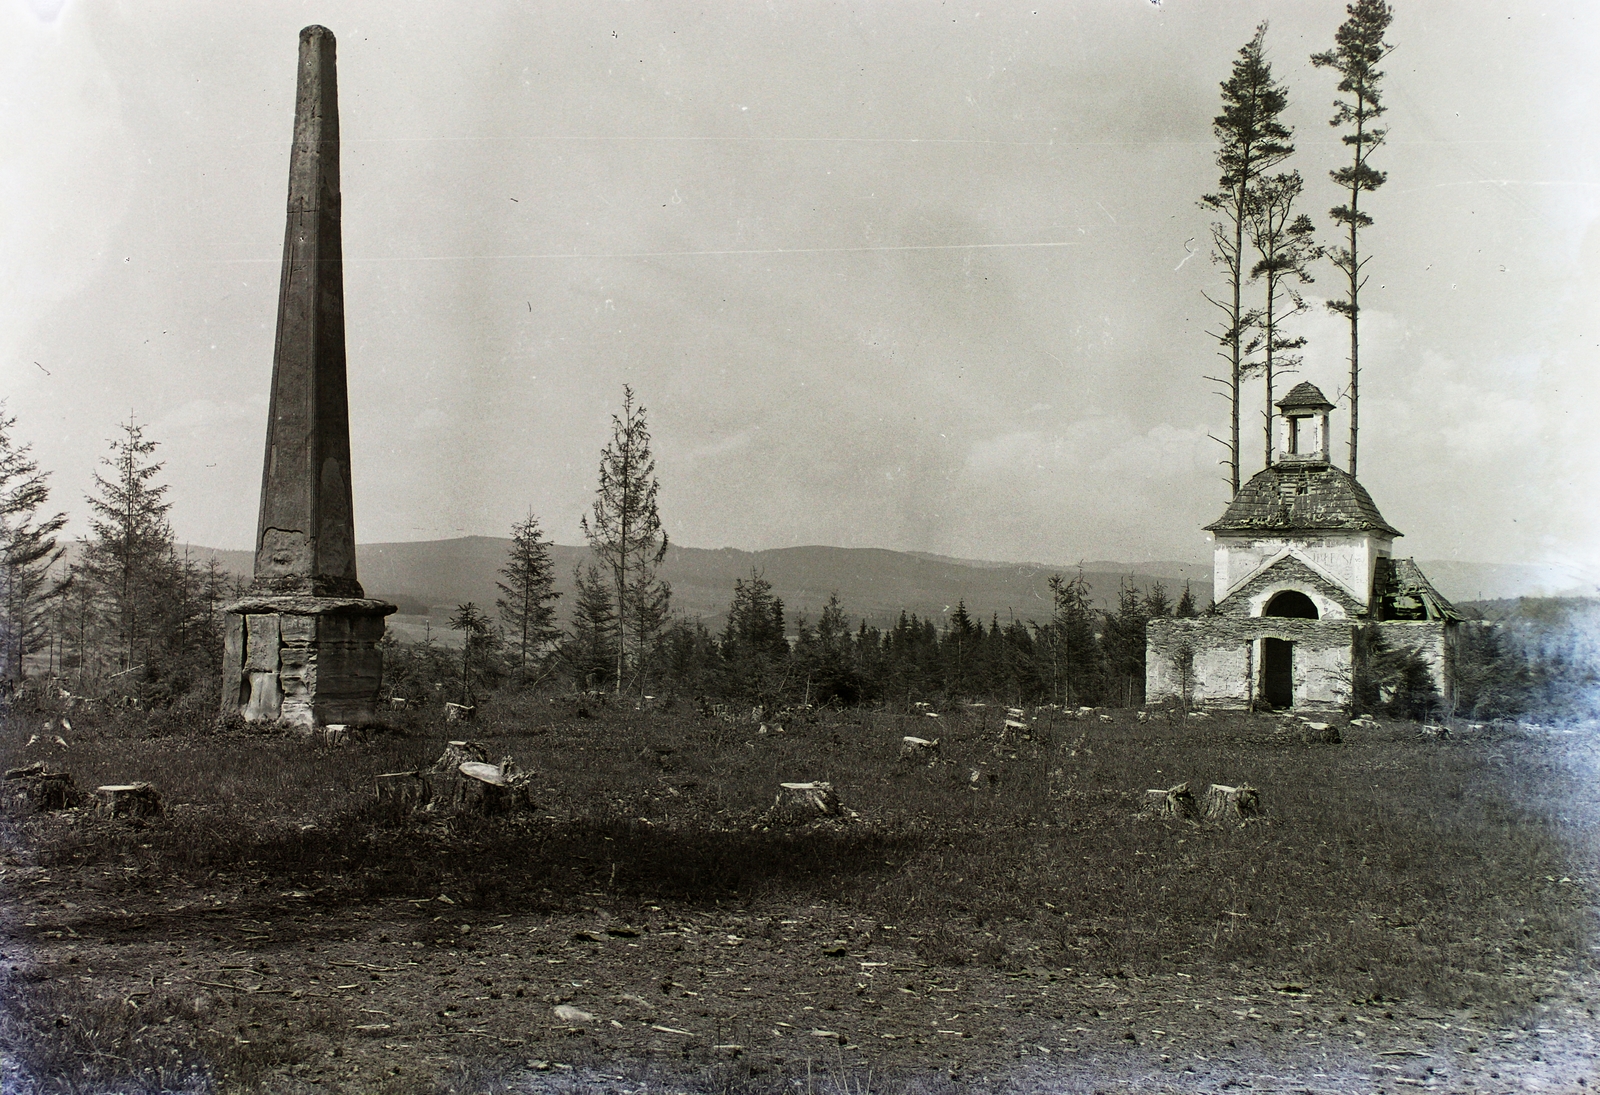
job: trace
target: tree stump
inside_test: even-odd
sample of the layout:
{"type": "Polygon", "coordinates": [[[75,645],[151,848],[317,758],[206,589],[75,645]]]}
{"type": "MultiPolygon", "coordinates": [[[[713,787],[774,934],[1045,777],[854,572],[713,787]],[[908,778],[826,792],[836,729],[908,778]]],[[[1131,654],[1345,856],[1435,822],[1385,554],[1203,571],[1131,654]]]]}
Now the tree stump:
{"type": "Polygon", "coordinates": [[[6,771],[4,775],[3,790],[0,794],[0,812],[17,815],[63,810],[79,805],[82,799],[70,774],[63,772],[49,772],[41,761],[23,767],[6,771]]]}
{"type": "Polygon", "coordinates": [[[401,806],[416,809],[426,806],[432,799],[432,788],[426,775],[415,771],[406,771],[380,774],[375,777],[375,789],[378,800],[382,802],[393,802],[401,806]]]}
{"type": "Polygon", "coordinates": [[[1197,803],[1186,781],[1167,789],[1150,789],[1145,791],[1145,801],[1141,813],[1149,817],[1189,820],[1195,818],[1198,813],[1197,803]]]}
{"type": "Polygon", "coordinates": [[[510,812],[526,801],[526,794],[521,786],[508,781],[500,766],[484,762],[470,761],[459,765],[452,778],[443,779],[435,777],[435,807],[457,812],[493,816],[510,812]]]}
{"type": "Polygon", "coordinates": [[[940,739],[931,740],[909,735],[903,737],[899,755],[901,759],[919,762],[926,761],[931,764],[938,759],[940,747],[940,739]]]}
{"type": "Polygon", "coordinates": [[[446,702],[445,707],[446,722],[465,721],[471,721],[475,719],[476,707],[452,702],[446,702]]]}
{"type": "Polygon", "coordinates": [[[1310,744],[1342,744],[1342,737],[1340,729],[1335,725],[1327,723],[1306,721],[1303,725],[1301,736],[1303,742],[1310,744]]]}
{"type": "Polygon", "coordinates": [[[1259,791],[1247,785],[1231,786],[1212,784],[1207,791],[1204,806],[1204,816],[1207,821],[1228,822],[1243,822],[1263,815],[1259,791]]]}
{"type": "Polygon", "coordinates": [[[104,785],[97,787],[93,794],[96,810],[110,817],[141,818],[160,815],[163,811],[161,796],[154,786],[145,782],[123,785],[104,785]]]}
{"type": "Polygon", "coordinates": [[[803,783],[781,783],[774,806],[768,815],[774,822],[795,824],[822,818],[838,817],[845,812],[831,782],[816,781],[803,783]]]}
{"type": "Polygon", "coordinates": [[[433,772],[455,773],[463,763],[483,763],[487,761],[487,751],[485,746],[480,742],[461,740],[448,741],[446,749],[433,766],[433,772]]]}

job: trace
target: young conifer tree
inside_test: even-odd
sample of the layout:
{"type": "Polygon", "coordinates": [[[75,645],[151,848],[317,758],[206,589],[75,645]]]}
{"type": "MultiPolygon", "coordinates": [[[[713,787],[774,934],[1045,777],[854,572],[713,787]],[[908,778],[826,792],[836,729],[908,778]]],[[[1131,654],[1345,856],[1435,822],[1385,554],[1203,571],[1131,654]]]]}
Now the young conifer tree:
{"type": "Polygon", "coordinates": [[[658,488],[645,408],[635,405],[632,388],[625,385],[623,413],[613,416],[612,438],[602,452],[597,492],[590,516],[582,518],[582,530],[601,567],[610,577],[615,616],[616,689],[619,693],[630,666],[640,672],[666,621],[671,587],[655,574],[668,551],[668,538],[661,522],[657,505],[658,488]]]}
{"type": "Polygon", "coordinates": [[[86,544],[81,574],[96,596],[107,633],[102,640],[120,673],[130,673],[158,653],[165,639],[156,626],[175,586],[173,570],[173,535],[166,518],[171,504],[164,499],[168,487],[157,479],[165,464],[152,458],[158,443],[145,439],[142,426],[131,420],[120,426],[122,436],[110,442],[111,455],[101,460],[110,475],[95,474],[96,493],[89,495],[91,536],[86,544]]]}
{"type": "Polygon", "coordinates": [[[1336,32],[1334,49],[1311,56],[1314,66],[1333,68],[1340,76],[1337,90],[1348,97],[1335,100],[1335,113],[1329,124],[1350,127],[1341,139],[1352,151],[1352,163],[1329,173],[1334,182],[1348,193],[1347,202],[1330,210],[1330,217],[1346,231],[1346,243],[1329,251],[1332,262],[1346,280],[1345,297],[1327,302],[1330,309],[1347,317],[1350,329],[1350,410],[1349,473],[1357,474],[1359,407],[1359,296],[1367,277],[1362,273],[1368,259],[1359,252],[1360,230],[1373,224],[1371,216],[1360,209],[1360,194],[1376,190],[1387,178],[1367,163],[1371,152],[1384,141],[1387,131],[1372,124],[1384,113],[1379,87],[1383,74],[1376,67],[1392,48],[1383,37],[1393,17],[1393,8],[1382,0],[1358,0],[1346,8],[1349,18],[1336,32]]]}
{"type": "Polygon", "coordinates": [[[490,619],[479,610],[475,603],[470,601],[459,605],[448,621],[450,628],[463,633],[462,661],[460,670],[462,703],[469,707],[474,706],[476,693],[474,683],[482,679],[486,661],[493,648],[495,639],[490,619]]]}
{"type": "Polygon", "coordinates": [[[593,565],[575,567],[574,575],[576,590],[570,631],[562,645],[561,653],[573,680],[585,690],[608,684],[617,664],[616,646],[617,638],[615,604],[606,577],[593,565]]]}
{"type": "Polygon", "coordinates": [[[525,672],[531,659],[535,660],[561,633],[554,623],[555,601],[560,595],[554,588],[554,571],[550,553],[551,541],[542,534],[537,518],[530,512],[526,518],[513,525],[508,560],[499,573],[506,580],[496,583],[503,596],[495,602],[514,652],[518,671],[525,672]]]}
{"type": "Polygon", "coordinates": [[[24,658],[45,646],[48,637],[50,608],[64,587],[51,573],[66,549],[58,545],[56,535],[66,523],[65,513],[46,516],[39,512],[49,499],[48,473],[42,472],[30,455],[31,446],[13,441],[14,417],[5,415],[0,405],[0,682],[16,685],[22,680],[24,658]]]}
{"type": "Polygon", "coordinates": [[[1221,171],[1218,191],[1201,198],[1201,206],[1221,218],[1212,224],[1213,261],[1224,269],[1228,288],[1220,298],[1206,294],[1206,299],[1224,314],[1221,329],[1211,332],[1219,344],[1219,354],[1228,364],[1227,376],[1207,378],[1221,385],[1230,405],[1230,433],[1226,445],[1231,495],[1237,495],[1240,487],[1242,384],[1247,371],[1246,348],[1259,311],[1246,306],[1243,296],[1247,279],[1246,232],[1258,182],[1293,152],[1289,130],[1279,119],[1288,99],[1273,77],[1263,48],[1267,25],[1264,21],[1236,58],[1229,79],[1222,83],[1222,113],[1214,119],[1213,129],[1219,143],[1216,162],[1221,171]]]}

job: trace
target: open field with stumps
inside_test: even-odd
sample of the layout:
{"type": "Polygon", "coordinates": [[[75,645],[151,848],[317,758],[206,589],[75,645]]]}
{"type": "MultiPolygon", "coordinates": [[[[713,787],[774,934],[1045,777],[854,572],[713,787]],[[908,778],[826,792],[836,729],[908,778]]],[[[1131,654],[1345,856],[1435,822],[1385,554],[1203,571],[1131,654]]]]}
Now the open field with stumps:
{"type": "Polygon", "coordinates": [[[64,747],[37,733],[55,713],[8,711],[0,752],[6,769],[40,759],[84,788],[149,779],[164,795],[165,816],[126,821],[80,809],[3,819],[3,1050],[5,1092],[263,1091],[268,1092],[1214,1090],[1247,1082],[1254,1091],[1575,1090],[1595,1073],[1596,743],[1593,735],[1511,727],[1463,729],[1440,741],[1403,722],[1344,728],[1342,744],[1307,744],[1298,722],[1258,714],[1136,721],[1135,712],[1028,712],[1026,732],[1004,730],[1004,710],[785,712],[758,718],[573,698],[488,706],[471,730],[412,712],[365,740],[337,748],[131,712],[75,715],[64,747]],[[532,809],[502,817],[449,816],[375,801],[375,774],[431,766],[449,739],[466,735],[531,772],[532,809]],[[1253,785],[1266,815],[1244,824],[1138,817],[1148,787],[1253,785]],[[847,813],[781,825],[769,812],[780,782],[831,781],[847,813]],[[940,739],[936,759],[901,759],[906,734],[940,739]]]}

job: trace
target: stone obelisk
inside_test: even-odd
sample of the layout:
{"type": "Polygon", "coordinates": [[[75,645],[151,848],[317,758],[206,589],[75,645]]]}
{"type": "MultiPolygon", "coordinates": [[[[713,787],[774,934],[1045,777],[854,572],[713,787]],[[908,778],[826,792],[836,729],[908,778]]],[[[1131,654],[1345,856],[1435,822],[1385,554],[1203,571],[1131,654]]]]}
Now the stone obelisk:
{"type": "Polygon", "coordinates": [[[228,607],[221,709],[253,721],[281,721],[310,729],[327,724],[357,724],[373,721],[382,674],[381,640],[392,604],[366,598],[356,574],[343,302],[338,113],[334,35],[324,27],[312,26],[301,31],[294,133],[290,164],[287,217],[253,581],[245,598],[228,607]]]}

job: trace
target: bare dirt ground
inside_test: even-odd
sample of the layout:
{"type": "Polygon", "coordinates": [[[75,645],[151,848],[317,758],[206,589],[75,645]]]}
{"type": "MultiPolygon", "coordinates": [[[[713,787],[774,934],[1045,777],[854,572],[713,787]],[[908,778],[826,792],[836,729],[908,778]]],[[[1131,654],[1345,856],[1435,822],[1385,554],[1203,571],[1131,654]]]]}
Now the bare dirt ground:
{"type": "MultiPolygon", "coordinates": [[[[676,876],[699,851],[633,830],[592,828],[569,846],[560,834],[594,813],[593,793],[575,785],[565,800],[507,837],[503,823],[464,829],[439,820],[339,830],[326,815],[285,822],[314,843],[307,863],[260,846],[223,856],[182,855],[170,829],[192,844],[206,841],[205,805],[177,803],[143,829],[74,812],[3,823],[4,1092],[219,1091],[321,1092],[996,1091],[1581,1091],[1600,1078],[1593,892],[1581,848],[1561,842],[1528,855],[1522,918],[1473,919],[1481,894],[1439,891],[1439,863],[1393,856],[1384,868],[1399,897],[1280,927],[1269,946],[1243,943],[1272,905],[1223,899],[1199,931],[1167,937],[1160,921],[1184,910],[1160,895],[1193,880],[1201,893],[1220,890],[1210,868],[1237,874],[1283,838],[1283,821],[1236,860],[1219,844],[1186,861],[1177,851],[1206,836],[1189,827],[1102,820],[1128,812],[1117,790],[1104,814],[1083,822],[1070,858],[1042,816],[959,857],[958,842],[922,829],[917,847],[825,829],[782,837],[849,860],[849,876],[793,872],[755,886],[750,874],[676,876]],[[1329,925],[1375,919],[1360,928],[1423,943],[1462,968],[1369,969],[1329,925]],[[1078,872],[1143,871],[1143,858],[1162,859],[1149,887],[1129,886],[1090,901],[1078,872]],[[923,902],[889,899],[895,877],[925,869],[923,902]],[[1023,915],[980,905],[1008,887],[1042,906],[1023,915]],[[1075,897],[1093,920],[1043,930],[1075,897]],[[1539,907],[1567,909],[1566,933],[1536,921],[1539,907]],[[338,848],[390,841],[391,859],[338,848]],[[516,873],[515,885],[482,885],[485,870],[516,873]],[[517,848],[537,862],[510,869],[517,848]],[[1471,945],[1448,934],[1477,930],[1471,945]],[[1025,875],[1044,869],[1042,890],[1025,875]]],[[[1318,764],[1327,778],[1371,781],[1410,741],[1403,727],[1318,764]]],[[[774,854],[740,822],[730,857],[774,854]]],[[[1592,767],[1593,742],[1566,739],[1553,748],[1592,767]]],[[[1306,873],[1335,870],[1307,853],[1311,845],[1286,850],[1306,873]]],[[[1515,759],[1522,740],[1467,747],[1515,759]]],[[[1060,733],[1042,747],[1054,756],[1075,740],[1060,733]]],[[[1430,780],[1449,772],[1419,753],[1430,780]]],[[[1579,818],[1569,833],[1593,835],[1592,819],[1579,818]]],[[[1171,761],[1172,740],[1148,742],[1171,761]]],[[[420,755],[440,741],[410,739],[420,755]]]]}

